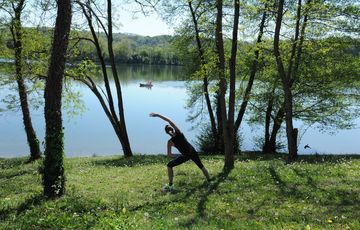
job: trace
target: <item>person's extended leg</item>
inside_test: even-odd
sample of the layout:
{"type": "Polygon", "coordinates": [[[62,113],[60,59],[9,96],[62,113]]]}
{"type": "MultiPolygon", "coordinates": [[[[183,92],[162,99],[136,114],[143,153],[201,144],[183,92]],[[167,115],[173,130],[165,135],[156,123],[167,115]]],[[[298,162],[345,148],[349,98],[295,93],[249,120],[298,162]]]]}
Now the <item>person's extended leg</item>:
{"type": "Polygon", "coordinates": [[[204,175],[207,179],[209,181],[210,181],[210,177],[208,172],[206,168],[204,167],[201,169],[204,175]]]}
{"type": "Polygon", "coordinates": [[[172,167],[167,167],[168,171],[169,185],[170,186],[174,185],[173,184],[173,171],[172,167]]]}
{"type": "Polygon", "coordinates": [[[204,165],[202,163],[197,153],[192,155],[191,154],[191,158],[195,163],[202,171],[204,175],[209,182],[210,178],[210,177],[208,172],[204,165]]]}
{"type": "Polygon", "coordinates": [[[171,161],[167,164],[168,174],[169,182],[169,186],[172,186],[173,182],[174,173],[173,172],[173,167],[174,167],[183,163],[189,160],[190,158],[186,156],[182,155],[179,156],[173,160],[171,161]]]}

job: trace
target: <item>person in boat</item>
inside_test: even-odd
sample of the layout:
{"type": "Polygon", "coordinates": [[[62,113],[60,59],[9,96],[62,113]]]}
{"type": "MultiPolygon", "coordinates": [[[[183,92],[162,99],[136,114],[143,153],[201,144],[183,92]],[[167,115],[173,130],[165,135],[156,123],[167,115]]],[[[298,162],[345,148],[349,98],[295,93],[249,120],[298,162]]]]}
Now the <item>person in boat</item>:
{"type": "Polygon", "coordinates": [[[149,80],[145,83],[140,83],[140,87],[150,87],[148,88],[152,87],[152,82],[153,81],[149,80]]]}
{"type": "Polygon", "coordinates": [[[184,135],[176,125],[173,121],[166,117],[157,113],[149,113],[150,117],[158,117],[170,124],[165,126],[165,132],[171,137],[167,143],[167,156],[174,159],[170,161],[167,165],[168,173],[169,184],[163,188],[164,192],[173,190],[173,177],[174,179],[173,167],[177,166],[191,159],[201,170],[208,181],[210,181],[210,177],[208,171],[202,163],[197,152],[193,146],[188,142],[184,135]],[[172,154],[172,147],[177,148],[181,154],[172,154]]]}

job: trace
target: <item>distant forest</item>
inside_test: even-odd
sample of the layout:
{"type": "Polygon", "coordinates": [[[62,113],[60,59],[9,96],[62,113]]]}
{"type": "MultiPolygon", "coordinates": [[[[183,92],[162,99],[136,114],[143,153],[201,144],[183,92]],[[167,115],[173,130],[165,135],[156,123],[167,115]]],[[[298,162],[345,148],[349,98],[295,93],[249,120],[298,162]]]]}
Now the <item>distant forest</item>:
{"type": "MultiPolygon", "coordinates": [[[[169,35],[163,35],[151,37],[149,36],[143,36],[134,34],[114,33],[113,36],[113,46],[116,62],[120,63],[139,64],[179,65],[182,64],[174,48],[171,44],[174,37],[169,35]]],[[[76,56],[71,56],[77,60],[89,59],[94,61],[98,60],[96,48],[94,46],[90,41],[91,35],[89,31],[78,31],[72,30],[72,39],[70,43],[76,44],[76,56]]],[[[0,58],[8,58],[6,54],[10,54],[13,47],[9,31],[4,28],[0,29],[1,33],[0,38],[0,47],[2,50],[0,53],[0,58]]],[[[46,43],[50,42],[52,34],[52,30],[48,28],[24,28],[25,34],[30,35],[25,37],[41,37],[41,43],[46,43]]],[[[107,42],[104,34],[100,34],[99,39],[100,45],[106,48],[107,42]]],[[[108,55],[104,54],[105,61],[108,62],[108,55]]],[[[70,45],[70,49],[75,46],[70,45]]]]}
{"type": "MultiPolygon", "coordinates": [[[[114,36],[113,47],[115,55],[116,62],[120,63],[141,64],[150,64],[173,65],[179,65],[180,61],[176,54],[174,49],[171,44],[173,37],[169,35],[154,36],[154,37],[131,34],[116,33],[114,36]]],[[[87,47],[86,43],[82,42],[84,45],[80,46],[80,49],[83,48],[80,53],[81,55],[79,59],[89,58],[95,61],[97,56],[95,48],[92,46],[87,47]]],[[[105,44],[105,37],[99,37],[104,39],[103,43],[105,44]]],[[[108,56],[105,56],[105,60],[107,60],[108,56]]]]}

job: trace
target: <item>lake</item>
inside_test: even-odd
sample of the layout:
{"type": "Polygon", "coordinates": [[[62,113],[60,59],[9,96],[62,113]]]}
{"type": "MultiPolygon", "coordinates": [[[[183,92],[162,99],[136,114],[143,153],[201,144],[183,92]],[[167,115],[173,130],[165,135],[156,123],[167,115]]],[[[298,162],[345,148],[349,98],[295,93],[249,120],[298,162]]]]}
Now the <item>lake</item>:
{"type": "MultiPolygon", "coordinates": [[[[186,121],[188,112],[185,107],[187,97],[186,92],[186,83],[182,68],[178,66],[120,65],[118,69],[120,73],[128,133],[133,153],[150,154],[166,154],[166,143],[169,137],[165,134],[164,129],[165,122],[157,118],[148,117],[150,112],[157,112],[171,118],[182,130],[191,143],[195,144],[198,128],[192,129],[192,124],[186,121]],[[139,87],[139,84],[152,79],[153,83],[153,88],[139,87]]],[[[86,111],[79,116],[71,117],[64,113],[63,123],[65,131],[65,154],[69,157],[100,155],[114,155],[122,153],[122,148],[110,124],[97,99],[87,87],[77,82],[74,86],[82,95],[82,99],[85,103],[86,111]]],[[[357,129],[347,130],[339,130],[335,135],[325,134],[309,127],[299,143],[299,152],[305,154],[317,153],[360,154],[360,119],[357,119],[357,129]],[[308,143],[312,148],[309,152],[302,147],[308,143]]],[[[0,157],[15,157],[28,155],[28,148],[20,112],[5,111],[0,113],[0,157]]],[[[250,127],[245,123],[241,131],[243,139],[242,150],[258,150],[254,144],[254,137],[261,134],[258,127],[250,127]]],[[[44,140],[44,121],[42,108],[32,112],[33,123],[40,141],[44,140]]],[[[1,89],[0,99],[4,98],[6,90],[1,89]]],[[[302,132],[301,122],[296,122],[302,132]]]]}

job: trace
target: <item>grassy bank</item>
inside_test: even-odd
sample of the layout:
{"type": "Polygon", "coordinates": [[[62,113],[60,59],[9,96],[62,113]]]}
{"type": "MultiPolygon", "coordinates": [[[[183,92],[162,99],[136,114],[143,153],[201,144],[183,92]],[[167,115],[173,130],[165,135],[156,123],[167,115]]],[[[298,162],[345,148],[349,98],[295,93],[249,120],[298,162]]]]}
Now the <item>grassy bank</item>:
{"type": "Polygon", "coordinates": [[[248,155],[238,157],[234,169],[228,174],[222,174],[223,158],[204,156],[202,158],[214,180],[211,184],[205,182],[200,170],[191,161],[175,168],[175,192],[163,194],[160,189],[167,181],[165,165],[168,159],[163,156],[136,156],[130,160],[119,157],[70,158],[65,161],[67,184],[66,195],[58,200],[45,200],[42,196],[41,178],[37,171],[40,161],[29,164],[25,163],[26,159],[0,159],[0,229],[213,229],[360,229],[360,157],[305,157],[294,164],[287,164],[282,156],[269,156],[265,157],[248,155]]]}

